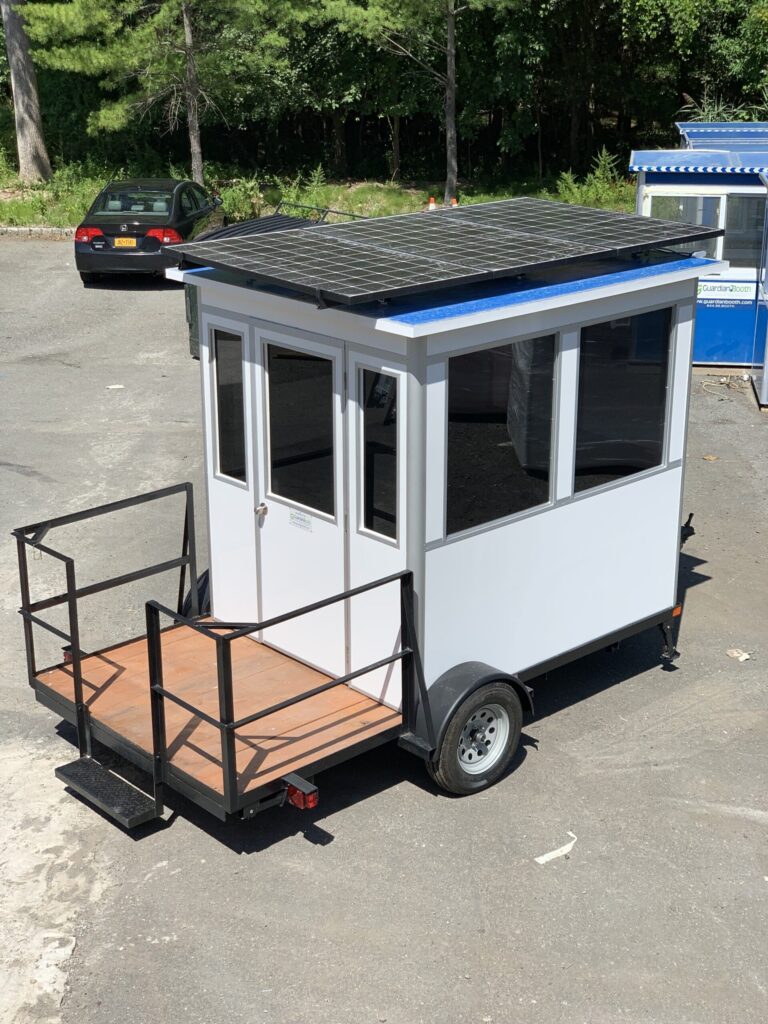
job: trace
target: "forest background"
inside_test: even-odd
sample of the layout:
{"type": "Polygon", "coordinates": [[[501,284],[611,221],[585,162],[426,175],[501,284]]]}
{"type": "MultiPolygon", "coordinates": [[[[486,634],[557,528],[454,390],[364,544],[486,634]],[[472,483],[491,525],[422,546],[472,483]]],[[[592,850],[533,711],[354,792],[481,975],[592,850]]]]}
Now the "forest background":
{"type": "Polygon", "coordinates": [[[0,44],[0,225],[75,225],[107,178],[126,175],[194,177],[219,192],[231,219],[258,215],[283,198],[373,215],[420,209],[430,194],[465,202],[521,194],[535,194],[620,209],[632,209],[633,186],[625,174],[630,149],[676,146],[675,120],[768,120],[768,0],[234,0],[1,0],[4,31],[0,44]]]}

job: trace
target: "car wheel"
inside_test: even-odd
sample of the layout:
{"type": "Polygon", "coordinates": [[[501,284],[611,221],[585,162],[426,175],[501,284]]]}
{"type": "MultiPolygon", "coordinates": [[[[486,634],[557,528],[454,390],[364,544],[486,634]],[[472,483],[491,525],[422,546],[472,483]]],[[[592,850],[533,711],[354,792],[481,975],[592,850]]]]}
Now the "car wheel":
{"type": "Polygon", "coordinates": [[[96,283],[98,279],[98,274],[94,272],[80,272],[80,276],[81,280],[84,285],[88,285],[96,283]]]}
{"type": "Polygon", "coordinates": [[[430,776],[443,789],[454,794],[465,795],[483,790],[494,784],[506,772],[519,744],[523,718],[520,700],[514,689],[503,682],[485,684],[465,699],[451,718],[442,740],[436,761],[427,764],[430,776]]]}

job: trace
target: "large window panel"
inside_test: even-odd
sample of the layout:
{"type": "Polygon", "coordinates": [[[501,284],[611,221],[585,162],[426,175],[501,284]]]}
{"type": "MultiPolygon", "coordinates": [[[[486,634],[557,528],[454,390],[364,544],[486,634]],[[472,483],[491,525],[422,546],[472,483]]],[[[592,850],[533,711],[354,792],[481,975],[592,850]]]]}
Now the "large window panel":
{"type": "Polygon", "coordinates": [[[663,457],[672,308],[655,311],[584,327],[581,332],[575,470],[575,491],[580,492],[661,465],[663,457]]]}
{"type": "MultiPolygon", "coordinates": [[[[672,196],[652,195],[650,215],[655,218],[716,229],[719,225],[721,197],[717,196],[680,195],[672,196]]],[[[709,258],[715,258],[717,251],[718,237],[676,246],[676,250],[689,254],[694,253],[703,255],[709,258]]]]}
{"type": "Polygon", "coordinates": [[[397,379],[392,376],[364,368],[361,372],[363,423],[363,525],[367,529],[393,539],[397,537],[397,379]]]}
{"type": "Polygon", "coordinates": [[[760,262],[765,214],[765,200],[763,196],[742,195],[734,194],[727,197],[725,234],[723,241],[722,259],[729,261],[732,267],[758,268],[760,262]]]}
{"type": "Polygon", "coordinates": [[[274,494],[329,515],[334,515],[334,476],[333,383],[333,362],[329,359],[271,344],[268,348],[269,438],[270,490],[274,494]]]}
{"type": "Polygon", "coordinates": [[[213,332],[218,473],[243,482],[246,478],[246,455],[243,377],[243,342],[241,336],[217,328],[213,332]]]}
{"type": "Polygon", "coordinates": [[[549,502],[555,347],[555,336],[544,336],[449,358],[446,514],[446,531],[451,534],[503,518],[549,502]]]}

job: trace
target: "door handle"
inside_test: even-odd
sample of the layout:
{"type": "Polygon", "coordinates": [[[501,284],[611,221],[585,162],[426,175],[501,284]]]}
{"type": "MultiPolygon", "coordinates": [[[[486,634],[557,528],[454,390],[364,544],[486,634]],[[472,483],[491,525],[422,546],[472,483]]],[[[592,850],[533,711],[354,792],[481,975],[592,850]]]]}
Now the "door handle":
{"type": "Polygon", "coordinates": [[[262,502],[255,509],[255,514],[263,519],[267,515],[269,510],[267,505],[262,502]]]}

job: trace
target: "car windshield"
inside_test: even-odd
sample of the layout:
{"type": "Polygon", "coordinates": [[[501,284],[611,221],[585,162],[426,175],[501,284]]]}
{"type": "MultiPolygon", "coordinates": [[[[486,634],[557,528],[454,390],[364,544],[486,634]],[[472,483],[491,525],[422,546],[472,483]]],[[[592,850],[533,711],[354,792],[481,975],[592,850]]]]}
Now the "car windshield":
{"type": "Polygon", "coordinates": [[[172,203],[172,192],[168,190],[152,190],[140,188],[134,189],[109,189],[102,193],[98,198],[92,209],[92,213],[121,215],[130,213],[137,214],[170,214],[172,203]]]}

